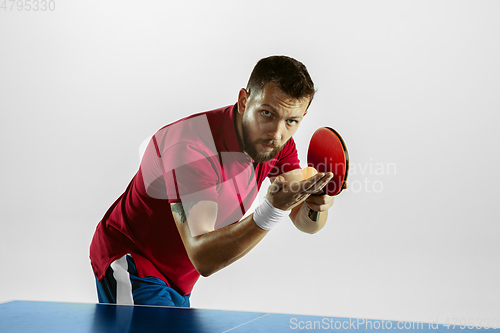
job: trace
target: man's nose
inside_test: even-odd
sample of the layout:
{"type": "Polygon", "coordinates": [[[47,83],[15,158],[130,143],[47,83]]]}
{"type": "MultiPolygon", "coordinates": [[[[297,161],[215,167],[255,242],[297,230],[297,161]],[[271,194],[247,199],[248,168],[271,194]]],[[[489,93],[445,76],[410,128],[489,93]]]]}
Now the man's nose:
{"type": "Polygon", "coordinates": [[[278,141],[278,143],[280,143],[285,129],[285,125],[283,121],[278,121],[274,123],[273,123],[272,127],[268,134],[269,137],[273,140],[278,141]]]}

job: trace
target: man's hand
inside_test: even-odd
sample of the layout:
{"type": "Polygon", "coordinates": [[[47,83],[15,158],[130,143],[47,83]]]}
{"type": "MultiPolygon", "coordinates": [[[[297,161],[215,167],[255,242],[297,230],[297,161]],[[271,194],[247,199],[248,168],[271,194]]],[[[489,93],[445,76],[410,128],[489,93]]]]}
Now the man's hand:
{"type": "Polygon", "coordinates": [[[305,200],[305,201],[304,205],[309,209],[316,211],[321,212],[327,211],[329,208],[333,206],[334,201],[334,197],[326,194],[315,194],[310,196],[305,200]]]}
{"type": "MultiPolygon", "coordinates": [[[[307,198],[304,203],[306,207],[306,208],[311,209],[315,211],[322,212],[326,211],[331,207],[333,206],[334,201],[334,197],[326,194],[319,193],[315,193],[307,198]]],[[[349,184],[345,183],[343,187],[343,189],[347,189],[349,184]]]]}
{"type": "MultiPolygon", "coordinates": [[[[280,175],[285,179],[275,183],[272,178],[273,183],[272,188],[269,189],[267,199],[276,207],[282,209],[291,209],[290,218],[296,227],[300,230],[306,233],[315,233],[323,228],[326,222],[328,215],[328,211],[333,205],[335,197],[324,194],[320,191],[328,182],[333,177],[333,173],[327,173],[323,176],[319,174],[302,181],[301,169],[297,169],[280,175]],[[312,221],[309,217],[310,209],[320,212],[318,221],[312,221]],[[292,200],[287,202],[285,200],[292,200]]],[[[344,187],[347,188],[347,182],[344,187]]]]}
{"type": "MultiPolygon", "coordinates": [[[[312,194],[320,192],[323,187],[330,181],[333,176],[333,173],[319,173],[308,179],[299,181],[297,173],[290,173],[285,176],[279,176],[273,180],[272,184],[269,186],[266,198],[273,206],[282,210],[290,210],[299,205],[309,198],[310,198],[312,194]]],[[[333,204],[333,200],[328,207],[324,206],[326,210],[333,204]]],[[[321,201],[317,203],[321,206],[321,201]]]]}

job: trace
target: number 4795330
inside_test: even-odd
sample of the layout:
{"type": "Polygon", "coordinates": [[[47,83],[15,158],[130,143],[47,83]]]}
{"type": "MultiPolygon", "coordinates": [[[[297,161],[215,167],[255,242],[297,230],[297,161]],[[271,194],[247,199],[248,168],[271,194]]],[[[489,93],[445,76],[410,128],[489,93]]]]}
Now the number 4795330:
{"type": "Polygon", "coordinates": [[[56,6],[55,0],[3,0],[0,6],[0,10],[7,11],[54,11],[56,6]]]}

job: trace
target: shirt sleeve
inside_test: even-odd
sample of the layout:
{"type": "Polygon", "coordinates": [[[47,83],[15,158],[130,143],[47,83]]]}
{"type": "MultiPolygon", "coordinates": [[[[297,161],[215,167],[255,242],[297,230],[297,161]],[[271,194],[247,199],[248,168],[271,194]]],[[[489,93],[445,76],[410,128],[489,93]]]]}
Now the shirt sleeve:
{"type": "Polygon", "coordinates": [[[163,167],[167,197],[170,203],[206,200],[217,201],[217,189],[220,184],[217,169],[219,162],[217,156],[209,154],[201,148],[191,145],[186,145],[181,142],[168,149],[161,159],[163,167]]]}
{"type": "Polygon", "coordinates": [[[190,201],[211,200],[216,201],[218,194],[217,190],[220,185],[220,164],[217,156],[199,146],[184,142],[179,142],[173,145],[161,152],[155,146],[155,140],[153,137],[147,147],[141,162],[142,178],[147,195],[152,198],[166,200],[170,203],[185,201],[190,201]]]}
{"type": "Polygon", "coordinates": [[[146,190],[148,195],[155,198],[167,200],[171,203],[186,201],[216,200],[218,196],[218,187],[220,187],[221,169],[219,157],[206,115],[201,115],[184,119],[164,127],[155,133],[148,146],[141,165],[146,190]]]}

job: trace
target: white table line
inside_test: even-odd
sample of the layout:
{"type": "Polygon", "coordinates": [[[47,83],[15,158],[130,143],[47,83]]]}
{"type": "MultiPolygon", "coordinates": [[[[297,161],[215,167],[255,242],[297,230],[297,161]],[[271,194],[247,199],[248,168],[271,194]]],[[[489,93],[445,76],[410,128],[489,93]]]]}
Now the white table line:
{"type": "Polygon", "coordinates": [[[230,331],[247,324],[253,321],[257,320],[266,316],[270,314],[271,313],[267,313],[261,316],[244,323],[230,329],[223,332],[221,333],[225,333],[230,331]]]}

